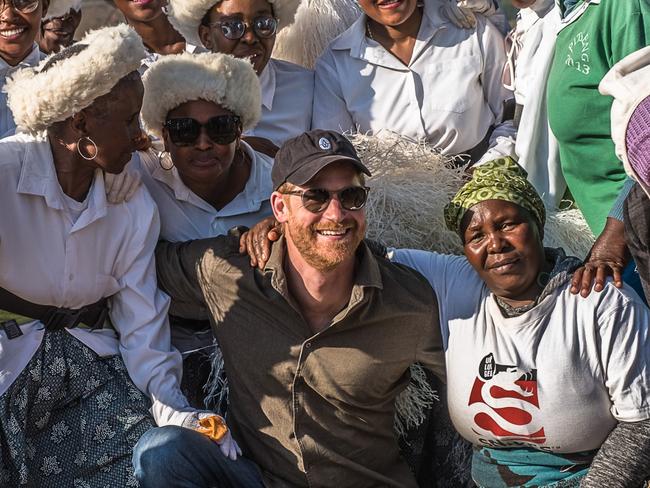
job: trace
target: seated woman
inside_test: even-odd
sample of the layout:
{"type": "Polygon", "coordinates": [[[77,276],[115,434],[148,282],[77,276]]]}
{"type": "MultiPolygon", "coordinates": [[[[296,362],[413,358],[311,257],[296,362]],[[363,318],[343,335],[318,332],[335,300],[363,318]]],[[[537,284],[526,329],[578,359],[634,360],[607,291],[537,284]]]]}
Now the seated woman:
{"type": "MultiPolygon", "coordinates": [[[[159,221],[155,204],[142,186],[127,203],[107,204],[103,175],[121,172],[131,158],[140,130],[138,117],[144,91],[138,70],[145,53],[141,40],[130,27],[123,25],[90,33],[85,39],[46,60],[35,69],[18,70],[8,83],[9,104],[22,134],[5,139],[0,146],[0,204],[3,214],[0,224],[0,307],[3,311],[0,327],[0,486],[130,486],[134,483],[131,450],[141,435],[152,426],[177,425],[198,429],[204,417],[215,418],[210,412],[199,412],[190,407],[180,390],[181,358],[171,347],[167,320],[168,298],[157,289],[153,251],[158,239],[159,221]]],[[[236,458],[236,447],[227,434],[219,439],[222,450],[236,458]]]]}
{"type": "MultiPolygon", "coordinates": [[[[162,57],[149,68],[143,78],[145,89],[142,117],[146,132],[164,142],[165,152],[159,155],[152,151],[139,153],[140,158],[131,165],[139,171],[160,212],[162,239],[173,242],[205,238],[227,233],[234,226],[251,226],[272,213],[269,201],[272,192],[271,171],[273,159],[252,149],[241,137],[242,130],[251,129],[260,117],[260,92],[258,78],[249,63],[223,54],[204,53],[196,55],[185,53],[162,57]]],[[[184,320],[172,317],[172,342],[181,352],[203,350],[186,359],[183,388],[194,405],[202,404],[202,388],[207,378],[204,358],[212,350],[213,337],[208,321],[184,320]]],[[[183,312],[179,304],[173,303],[173,314],[183,312]]]]}
{"type": "Polygon", "coordinates": [[[493,488],[518,486],[533,487],[638,487],[650,474],[650,345],[650,313],[636,293],[626,287],[619,289],[608,281],[602,291],[583,298],[570,293],[571,274],[582,263],[576,258],[566,256],[561,249],[544,249],[542,242],[545,214],[544,204],[520,168],[508,158],[480,166],[446,209],[445,216],[449,228],[457,232],[464,244],[465,258],[412,250],[393,250],[391,259],[417,269],[430,281],[438,297],[443,341],[446,350],[449,411],[456,429],[474,445],[472,477],[479,486],[493,488]]]}
{"type": "Polygon", "coordinates": [[[212,52],[219,52],[250,60],[260,79],[262,95],[261,103],[262,111],[260,122],[253,128],[247,131],[245,135],[267,139],[277,146],[289,139],[311,129],[311,111],[313,96],[313,72],[295,64],[271,58],[277,31],[292,22],[299,2],[294,0],[169,0],[169,20],[188,41],[203,46],[212,52]]]}
{"type": "Polygon", "coordinates": [[[0,138],[5,137],[14,133],[16,125],[11,111],[7,105],[7,95],[4,87],[7,77],[21,67],[36,66],[45,56],[39,51],[39,47],[36,41],[40,31],[41,18],[48,12],[49,0],[10,0],[1,5],[2,26],[7,35],[0,35],[0,138]]]}
{"type": "Polygon", "coordinates": [[[358,0],[364,13],[350,28],[334,40],[316,63],[312,126],[330,130],[377,133],[385,129],[415,140],[424,140],[446,155],[468,154],[472,162],[485,161],[512,154],[515,131],[511,122],[503,123],[504,101],[512,96],[502,85],[502,71],[506,58],[503,37],[496,27],[482,16],[477,16],[477,28],[469,30],[460,28],[444,17],[440,0],[427,0],[422,4],[415,0],[379,3],[368,0],[358,0]]]}
{"type": "Polygon", "coordinates": [[[52,0],[48,9],[47,13],[43,18],[40,29],[40,35],[38,42],[40,49],[43,53],[48,54],[59,52],[62,48],[70,46],[74,41],[74,35],[81,21],[82,16],[81,7],[81,0],[52,0]]]}

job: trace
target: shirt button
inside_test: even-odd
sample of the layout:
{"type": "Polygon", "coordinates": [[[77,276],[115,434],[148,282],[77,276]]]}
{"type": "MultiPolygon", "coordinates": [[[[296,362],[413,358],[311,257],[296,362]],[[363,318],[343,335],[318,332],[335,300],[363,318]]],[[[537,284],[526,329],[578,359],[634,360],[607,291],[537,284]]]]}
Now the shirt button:
{"type": "Polygon", "coordinates": [[[68,277],[69,281],[72,281],[74,277],[73,273],[72,275],[71,273],[68,277]]]}

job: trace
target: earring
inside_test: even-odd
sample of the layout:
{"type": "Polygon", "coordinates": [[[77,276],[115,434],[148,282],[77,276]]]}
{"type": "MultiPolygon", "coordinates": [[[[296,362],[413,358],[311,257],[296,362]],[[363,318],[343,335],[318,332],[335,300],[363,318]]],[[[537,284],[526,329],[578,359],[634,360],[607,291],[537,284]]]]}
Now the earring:
{"type": "Polygon", "coordinates": [[[166,171],[170,171],[174,168],[174,164],[171,158],[170,152],[164,151],[159,154],[159,164],[162,169],[166,171]]]}
{"type": "Polygon", "coordinates": [[[98,153],[98,148],[96,144],[90,137],[86,136],[79,138],[77,142],[77,150],[80,156],[84,159],[90,161],[94,160],[97,157],[98,153]],[[79,143],[85,139],[94,146],[94,155],[92,156],[88,156],[84,154],[83,153],[81,149],[81,144],[79,143]]]}

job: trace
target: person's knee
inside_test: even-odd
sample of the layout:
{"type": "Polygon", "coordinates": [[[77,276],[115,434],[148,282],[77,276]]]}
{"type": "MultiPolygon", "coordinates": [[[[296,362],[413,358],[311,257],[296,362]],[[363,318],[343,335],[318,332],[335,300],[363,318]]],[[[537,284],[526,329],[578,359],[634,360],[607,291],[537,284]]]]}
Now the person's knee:
{"type": "Polygon", "coordinates": [[[136,478],[142,480],[147,476],[154,473],[158,476],[163,476],[166,471],[178,460],[182,453],[186,451],[187,445],[192,443],[191,436],[195,434],[192,430],[174,426],[166,426],[148,430],[140,439],[134,448],[133,455],[133,463],[135,470],[136,478]]]}

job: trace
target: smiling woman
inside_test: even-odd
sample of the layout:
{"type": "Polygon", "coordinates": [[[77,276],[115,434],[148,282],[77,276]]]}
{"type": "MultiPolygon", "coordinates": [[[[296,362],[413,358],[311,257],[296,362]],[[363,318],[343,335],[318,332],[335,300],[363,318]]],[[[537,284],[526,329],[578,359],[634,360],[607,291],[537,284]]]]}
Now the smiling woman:
{"type": "Polygon", "coordinates": [[[609,281],[602,292],[584,298],[570,293],[571,277],[582,261],[565,255],[562,249],[543,248],[544,204],[521,168],[508,158],[480,165],[444,211],[447,226],[461,237],[465,257],[448,256],[420,251],[396,250],[391,253],[394,260],[417,269],[429,280],[437,295],[447,362],[449,412],[457,431],[475,447],[472,462],[472,478],[477,485],[488,488],[504,488],[514,486],[561,487],[599,487],[607,470],[616,467],[622,478],[606,486],[638,487],[650,473],[647,455],[650,444],[650,401],[645,393],[650,386],[650,313],[636,294],[628,288],[618,289],[609,281]]]}
{"type": "Polygon", "coordinates": [[[200,44],[212,52],[219,52],[250,60],[260,80],[262,93],[261,104],[262,111],[260,121],[255,127],[248,130],[245,135],[268,139],[278,146],[288,139],[309,130],[311,126],[311,112],[313,97],[313,72],[289,62],[271,58],[277,32],[292,22],[299,2],[295,0],[169,0],[169,19],[188,41],[200,44]]]}
{"type": "Polygon", "coordinates": [[[38,41],[40,49],[43,53],[48,54],[57,52],[73,43],[75,32],[81,21],[81,0],[53,0],[51,3],[47,13],[41,22],[40,37],[38,41]]]}
{"type": "Polygon", "coordinates": [[[35,41],[39,35],[41,19],[46,13],[49,5],[49,0],[1,0],[0,5],[0,118],[0,137],[11,135],[15,129],[15,125],[11,111],[7,107],[6,93],[3,89],[7,76],[12,73],[17,65],[28,66],[35,66],[43,57],[35,41]]]}

